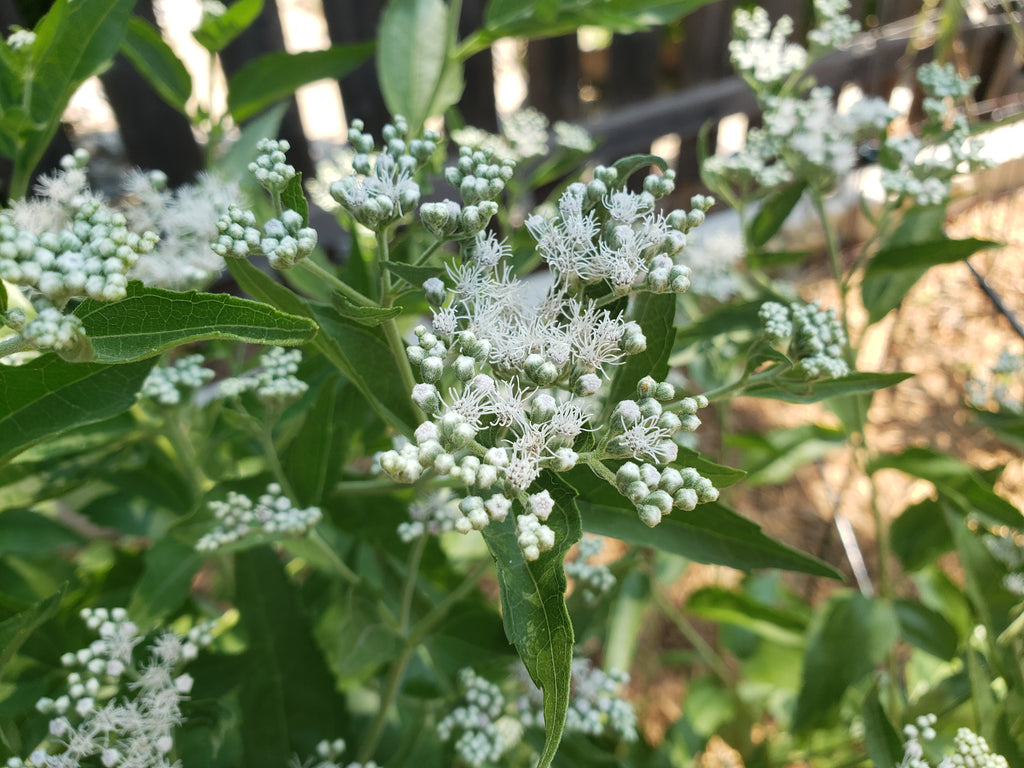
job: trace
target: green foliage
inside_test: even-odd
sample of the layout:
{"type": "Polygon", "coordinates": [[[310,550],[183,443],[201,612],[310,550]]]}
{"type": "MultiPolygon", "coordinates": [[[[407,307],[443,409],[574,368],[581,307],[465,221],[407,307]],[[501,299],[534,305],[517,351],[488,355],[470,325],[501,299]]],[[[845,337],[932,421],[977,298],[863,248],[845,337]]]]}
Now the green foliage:
{"type": "Polygon", "coordinates": [[[211,53],[218,53],[253,23],[263,9],[263,0],[235,0],[228,7],[225,13],[220,15],[206,14],[199,27],[193,31],[194,38],[211,53]]]}
{"type": "Polygon", "coordinates": [[[186,104],[192,93],[192,80],[185,66],[163,39],[158,30],[140,17],[132,17],[128,22],[121,50],[137,70],[163,99],[171,106],[184,114],[187,110],[186,104]]]}

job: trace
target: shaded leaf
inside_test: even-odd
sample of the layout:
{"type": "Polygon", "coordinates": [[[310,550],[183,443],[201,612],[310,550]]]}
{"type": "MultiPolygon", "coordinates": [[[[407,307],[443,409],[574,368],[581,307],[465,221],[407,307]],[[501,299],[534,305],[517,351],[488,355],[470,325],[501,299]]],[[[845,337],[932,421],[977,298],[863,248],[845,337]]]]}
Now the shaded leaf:
{"type": "Polygon", "coordinates": [[[738,304],[726,304],[711,311],[700,320],[686,325],[678,329],[675,341],[676,348],[682,350],[697,343],[706,341],[724,334],[741,332],[747,335],[752,335],[760,332],[761,324],[758,313],[764,301],[757,300],[738,304]]]}
{"type": "Polygon", "coordinates": [[[705,619],[743,628],[764,638],[783,645],[801,647],[804,642],[803,634],[807,626],[807,619],[798,613],[766,604],[747,594],[717,587],[706,587],[696,591],[687,600],[686,607],[687,611],[705,619]]]}
{"type": "Polygon", "coordinates": [[[932,562],[940,555],[953,549],[953,541],[939,502],[932,499],[927,499],[903,510],[890,526],[890,536],[893,550],[907,570],[912,571],[918,570],[932,562]]]}
{"type": "Polygon", "coordinates": [[[32,607],[9,618],[0,623],[0,678],[4,669],[24,642],[29,638],[35,629],[53,616],[58,609],[65,592],[66,587],[62,587],[59,591],[41,601],[32,607]]]}
{"type": "Polygon", "coordinates": [[[303,424],[291,445],[285,461],[285,470],[301,505],[319,505],[329,481],[336,475],[338,452],[336,442],[346,434],[346,425],[338,419],[338,388],[337,376],[331,376],[323,386],[313,406],[307,411],[303,424]]]}
{"type": "Polygon", "coordinates": [[[25,509],[8,511],[0,516],[0,556],[15,554],[38,558],[56,554],[62,548],[83,543],[82,537],[50,517],[25,509]]]}
{"type": "Polygon", "coordinates": [[[154,361],[150,360],[115,366],[98,363],[77,364],[69,363],[54,355],[44,355],[18,367],[0,366],[0,463],[44,438],[55,436],[79,426],[104,420],[124,412],[134,404],[136,396],[154,361]]]}
{"type": "Polygon", "coordinates": [[[165,536],[145,553],[143,572],[135,587],[128,609],[134,621],[141,626],[151,628],[181,606],[189,597],[192,580],[205,558],[192,546],[170,536],[165,536]]]}
{"type": "Polygon", "coordinates": [[[288,182],[281,194],[281,199],[282,205],[285,210],[293,210],[300,214],[302,218],[302,226],[308,226],[308,202],[304,193],[302,185],[302,174],[297,172],[288,182]]]}
{"type": "Polygon", "coordinates": [[[163,100],[183,114],[187,114],[187,102],[192,92],[192,79],[185,66],[163,39],[159,31],[143,19],[137,16],[129,19],[124,39],[121,44],[121,50],[146,81],[163,100]]]}
{"type": "Polygon", "coordinates": [[[855,372],[842,377],[813,382],[793,381],[756,384],[746,388],[741,392],[745,396],[767,398],[793,403],[812,403],[834,397],[864,392],[871,392],[893,386],[913,376],[913,374],[900,372],[888,373],[873,373],[855,372]]]}
{"type": "Polygon", "coordinates": [[[388,270],[413,286],[419,288],[427,280],[431,278],[440,277],[443,270],[438,267],[416,266],[400,262],[388,261],[381,266],[388,270]]]}
{"type": "Polygon", "coordinates": [[[625,186],[629,178],[637,171],[655,166],[664,172],[668,169],[668,164],[663,158],[652,154],[635,154],[620,159],[611,166],[617,171],[616,186],[625,186]]]}
{"type": "Polygon", "coordinates": [[[793,730],[803,732],[823,723],[849,687],[865,678],[885,658],[898,636],[898,623],[892,606],[881,600],[870,599],[858,593],[843,593],[832,597],[815,618],[810,633],[803,665],[801,686],[793,719],[793,730]]]}
{"type": "Polygon", "coordinates": [[[584,527],[587,531],[681,555],[700,562],[725,565],[745,571],[757,568],[779,568],[839,579],[838,571],[813,557],[778,542],[765,535],[759,525],[718,503],[702,504],[690,512],[675,510],[653,529],[640,522],[634,507],[614,489],[582,466],[562,475],[578,492],[577,503],[583,515],[584,527]]]}
{"type": "Polygon", "coordinates": [[[761,203],[758,211],[748,227],[748,242],[752,248],[762,248],[779,230],[800,199],[807,185],[805,181],[796,181],[768,195],[761,203]]]}
{"type": "Polygon", "coordinates": [[[236,122],[245,121],[276,101],[289,97],[301,86],[323,79],[340,79],[357,67],[372,54],[374,47],[372,42],[347,45],[337,45],[326,49],[293,53],[278,51],[269,53],[249,62],[229,78],[227,103],[229,111],[236,122]]]}
{"type": "Polygon", "coordinates": [[[909,600],[896,600],[893,604],[899,624],[901,637],[911,644],[939,658],[949,661],[956,655],[959,644],[959,639],[956,630],[943,616],[918,602],[909,600]]]}
{"type": "Polygon", "coordinates": [[[193,38],[211,53],[218,53],[253,23],[263,9],[263,0],[235,0],[221,16],[205,15],[202,23],[193,32],[193,38]]]}
{"type": "Polygon", "coordinates": [[[397,306],[385,307],[379,307],[375,306],[369,307],[357,305],[347,299],[343,294],[336,293],[331,296],[333,308],[343,317],[364,326],[376,327],[388,320],[399,316],[402,312],[402,308],[397,306]]]}
{"type": "Polygon", "coordinates": [[[283,313],[267,305],[223,294],[201,293],[197,291],[179,292],[147,287],[136,280],[128,285],[127,298],[117,302],[84,301],[75,309],[75,315],[81,319],[95,351],[97,362],[128,362],[151,356],[187,342],[209,339],[227,339],[259,344],[295,345],[309,341],[316,333],[316,326],[306,318],[283,313]]]}
{"type": "Polygon", "coordinates": [[[573,499],[573,490],[549,472],[544,483],[555,501],[554,510],[546,523],[555,533],[556,546],[533,562],[526,561],[517,542],[513,514],[500,523],[492,522],[482,531],[496,565],[502,604],[502,618],[509,641],[515,646],[533,680],[544,693],[545,744],[537,768],[547,768],[551,763],[561,738],[569,703],[572,653],[574,633],[564,599],[567,583],[563,567],[566,551],[581,537],[580,516],[573,499]]]}
{"type": "Polygon", "coordinates": [[[893,768],[902,762],[904,754],[902,740],[880,703],[877,688],[873,688],[866,697],[862,710],[864,724],[866,752],[876,768],[893,768]]]}

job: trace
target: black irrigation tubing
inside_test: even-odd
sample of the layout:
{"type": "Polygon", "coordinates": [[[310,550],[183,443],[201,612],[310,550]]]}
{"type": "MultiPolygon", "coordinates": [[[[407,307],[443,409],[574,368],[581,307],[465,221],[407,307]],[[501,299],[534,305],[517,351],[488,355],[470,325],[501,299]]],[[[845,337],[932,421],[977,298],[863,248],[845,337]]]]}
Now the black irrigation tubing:
{"type": "Polygon", "coordinates": [[[1015,332],[1024,340],[1024,327],[1017,319],[1013,312],[1003,301],[999,295],[987,282],[984,278],[973,266],[967,259],[965,263],[973,275],[979,286],[989,298],[1001,314],[1006,317],[1015,332]]]}

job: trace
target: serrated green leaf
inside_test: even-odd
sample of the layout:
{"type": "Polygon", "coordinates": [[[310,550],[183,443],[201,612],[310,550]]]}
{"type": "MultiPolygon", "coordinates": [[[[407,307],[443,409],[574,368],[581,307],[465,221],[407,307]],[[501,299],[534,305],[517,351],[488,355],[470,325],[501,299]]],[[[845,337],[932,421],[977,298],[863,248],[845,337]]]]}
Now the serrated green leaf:
{"type": "Polygon", "coordinates": [[[862,710],[864,724],[866,752],[876,768],[891,768],[900,764],[904,756],[902,741],[880,703],[877,689],[873,688],[866,698],[862,710]]]}
{"type": "Polygon", "coordinates": [[[165,536],[145,553],[143,572],[134,589],[128,610],[134,621],[142,627],[151,628],[181,606],[189,597],[192,580],[205,559],[195,548],[170,536],[165,536]]]}
{"type": "Polygon", "coordinates": [[[0,366],[0,464],[19,452],[48,437],[56,436],[76,427],[104,420],[125,411],[135,403],[136,395],[154,362],[150,360],[115,366],[98,363],[77,364],[69,363],[54,355],[44,355],[22,366],[0,366]]]}
{"type": "Polygon", "coordinates": [[[375,306],[369,307],[357,305],[350,301],[342,293],[336,293],[331,296],[332,305],[338,314],[361,325],[372,327],[378,326],[390,319],[397,317],[402,313],[402,308],[397,306],[385,307],[379,307],[375,306]]]}
{"type": "Polygon", "coordinates": [[[800,199],[807,185],[805,181],[796,181],[768,195],[761,203],[758,211],[748,227],[748,242],[754,248],[761,248],[777,233],[800,199]]]}
{"type": "Polygon", "coordinates": [[[686,607],[688,612],[706,619],[742,628],[768,640],[787,646],[802,647],[804,643],[804,635],[807,625],[807,618],[797,613],[765,604],[744,593],[716,587],[706,587],[696,591],[687,600],[686,607]]]}
{"type": "Polygon", "coordinates": [[[573,490],[550,473],[545,473],[543,483],[555,500],[555,507],[546,523],[555,533],[556,546],[533,562],[526,561],[516,539],[515,522],[511,514],[502,523],[492,522],[482,532],[495,561],[502,603],[502,617],[508,639],[516,648],[532,678],[544,695],[545,744],[537,768],[547,768],[551,763],[561,738],[569,705],[573,635],[573,627],[563,598],[567,585],[563,564],[567,550],[581,537],[580,516],[573,499],[573,490]]]}
{"type": "Polygon", "coordinates": [[[902,301],[911,288],[931,266],[956,262],[966,258],[980,250],[1000,246],[996,243],[972,238],[960,240],[943,238],[929,242],[890,246],[876,253],[868,264],[864,276],[861,289],[862,301],[869,314],[869,322],[874,323],[879,321],[902,301]]]}
{"type": "Polygon", "coordinates": [[[239,693],[243,755],[242,763],[249,768],[277,768],[288,763],[293,754],[310,754],[315,744],[327,734],[335,734],[343,717],[344,707],[334,686],[334,679],[314,639],[308,616],[303,609],[299,593],[285,575],[281,561],[270,548],[260,548],[235,555],[236,604],[240,613],[240,625],[249,641],[243,659],[245,669],[239,693]]]}
{"type": "Polygon", "coordinates": [[[815,558],[778,542],[765,535],[759,525],[718,503],[702,504],[690,512],[675,510],[653,529],[640,522],[634,507],[614,489],[587,469],[580,467],[562,475],[578,492],[577,503],[582,513],[585,530],[643,546],[649,546],[705,563],[725,565],[742,570],[758,568],[777,568],[839,579],[839,574],[835,569],[815,558]]]}
{"type": "Polygon", "coordinates": [[[793,381],[758,384],[748,387],[742,391],[743,396],[759,397],[793,403],[812,403],[839,396],[865,392],[871,392],[893,386],[913,376],[911,373],[875,373],[855,372],[842,377],[813,382],[793,381]]]}
{"type": "Polygon", "coordinates": [[[793,731],[804,732],[823,723],[849,687],[862,680],[885,658],[898,637],[898,623],[892,606],[883,601],[848,592],[833,596],[815,618],[811,628],[803,665],[801,686],[793,719],[793,731]]]}
{"type": "Polygon", "coordinates": [[[0,675],[21,646],[31,635],[35,629],[54,615],[58,609],[65,593],[66,585],[54,594],[38,603],[31,608],[21,612],[0,623],[0,675]]]}
{"type": "Polygon", "coordinates": [[[662,158],[652,154],[635,154],[620,159],[611,166],[617,171],[616,185],[621,187],[626,185],[629,178],[637,171],[655,166],[664,172],[668,169],[668,163],[662,158]]]}
{"type": "Polygon", "coordinates": [[[443,113],[457,98],[453,72],[458,72],[458,89],[461,93],[461,65],[450,58],[451,31],[449,27],[449,8],[442,0],[391,0],[383,13],[378,30],[376,56],[381,92],[392,115],[401,114],[406,118],[411,132],[415,135],[429,116],[443,113]]]}
{"type": "Polygon", "coordinates": [[[281,199],[282,205],[285,210],[294,210],[302,216],[302,226],[308,226],[308,202],[304,193],[302,185],[302,173],[296,173],[289,181],[281,194],[281,199]]]}
{"type": "Polygon", "coordinates": [[[188,342],[209,339],[227,339],[260,344],[297,345],[314,338],[316,327],[309,319],[283,313],[267,305],[223,294],[201,293],[197,291],[179,292],[147,287],[136,280],[129,283],[126,299],[116,302],[83,301],[73,313],[81,319],[95,351],[97,362],[127,362],[142,359],[188,342]]]}
{"type": "Polygon", "coordinates": [[[636,297],[631,319],[639,324],[647,340],[647,348],[642,352],[626,357],[625,362],[615,368],[607,402],[613,404],[625,399],[636,398],[636,387],[641,378],[649,375],[659,381],[663,380],[668,372],[668,361],[675,339],[675,318],[676,294],[660,294],[642,293],[636,297]]]}
{"type": "Polygon", "coordinates": [[[121,44],[121,50],[140,74],[164,101],[183,114],[187,114],[187,102],[192,92],[192,79],[185,66],[163,39],[159,31],[143,19],[136,16],[128,20],[125,37],[121,44]]]}
{"type": "Polygon", "coordinates": [[[399,262],[388,261],[381,266],[418,289],[428,279],[442,276],[442,270],[437,267],[416,266],[399,262]]]}
{"type": "Polygon", "coordinates": [[[279,52],[268,53],[248,63],[228,80],[228,110],[237,123],[255,115],[276,101],[289,97],[301,86],[323,79],[340,79],[357,67],[372,54],[374,47],[372,42],[347,45],[338,45],[322,50],[293,53],[279,52]]]}
{"type": "Polygon", "coordinates": [[[907,600],[896,600],[893,604],[899,624],[901,637],[913,645],[939,658],[949,661],[957,654],[959,640],[956,629],[939,613],[915,601],[907,600]]]}
{"type": "Polygon", "coordinates": [[[193,38],[211,53],[218,53],[253,23],[262,11],[264,4],[263,0],[237,0],[227,8],[226,12],[219,16],[205,15],[203,23],[193,31],[193,38]]]}

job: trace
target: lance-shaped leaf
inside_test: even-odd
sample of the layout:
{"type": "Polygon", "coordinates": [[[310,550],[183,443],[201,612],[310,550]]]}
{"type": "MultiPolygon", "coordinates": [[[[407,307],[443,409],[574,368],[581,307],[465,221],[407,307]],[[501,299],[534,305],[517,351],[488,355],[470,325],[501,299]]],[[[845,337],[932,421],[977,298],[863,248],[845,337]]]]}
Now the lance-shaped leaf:
{"type": "Polygon", "coordinates": [[[634,507],[613,488],[584,467],[579,467],[563,475],[578,493],[577,501],[585,530],[643,546],[648,546],[681,555],[700,562],[725,565],[742,570],[758,568],[777,568],[839,579],[838,571],[811,556],[789,547],[765,535],[758,525],[719,503],[700,504],[690,513],[675,509],[654,528],[649,528],[640,521],[634,507]]]}
{"type": "Polygon", "coordinates": [[[81,319],[95,351],[97,362],[127,362],[155,355],[184,343],[208,339],[227,339],[259,344],[295,345],[310,341],[316,333],[316,325],[307,318],[286,314],[268,305],[224,294],[201,293],[196,291],[180,292],[147,287],[136,281],[129,283],[126,299],[116,302],[84,301],[74,312],[81,319]]]}
{"type": "Polygon", "coordinates": [[[555,547],[532,562],[525,561],[517,540],[513,515],[500,523],[492,522],[482,531],[496,564],[502,604],[502,618],[509,641],[515,646],[533,680],[544,693],[545,744],[537,768],[547,768],[551,763],[562,735],[569,703],[572,653],[574,633],[564,598],[567,583],[564,571],[564,561],[567,550],[581,537],[580,516],[573,499],[573,490],[550,473],[545,473],[544,482],[556,504],[546,524],[553,529],[556,539],[555,547]]]}
{"type": "Polygon", "coordinates": [[[800,199],[807,185],[802,180],[792,183],[773,193],[763,200],[757,213],[748,227],[748,241],[752,247],[759,248],[765,245],[779,230],[800,199]]]}
{"type": "Polygon", "coordinates": [[[163,100],[183,114],[187,113],[187,102],[192,92],[192,83],[191,78],[185,66],[163,39],[159,31],[140,17],[133,17],[128,22],[125,36],[120,49],[146,81],[163,100]]]}
{"type": "Polygon", "coordinates": [[[45,438],[57,435],[79,426],[96,422],[115,416],[131,407],[153,363],[151,359],[117,366],[98,363],[79,364],[69,363],[54,355],[44,355],[24,365],[14,367],[0,366],[0,465],[12,456],[45,438]]]}
{"type": "Polygon", "coordinates": [[[340,45],[321,50],[293,53],[273,52],[251,61],[228,80],[228,108],[235,121],[244,121],[276,101],[288,97],[301,86],[323,79],[340,79],[358,66],[373,53],[374,43],[362,43],[350,45],[340,45]]]}
{"type": "Polygon", "coordinates": [[[222,15],[206,15],[201,24],[193,33],[194,38],[211,53],[219,52],[254,22],[259,15],[263,8],[264,0],[235,0],[222,15]]]}
{"type": "Polygon", "coordinates": [[[842,377],[812,382],[797,380],[774,381],[751,386],[743,390],[743,395],[777,400],[793,403],[812,403],[839,396],[869,392],[891,387],[909,378],[914,374],[901,372],[889,373],[877,373],[855,372],[842,377]]]}

